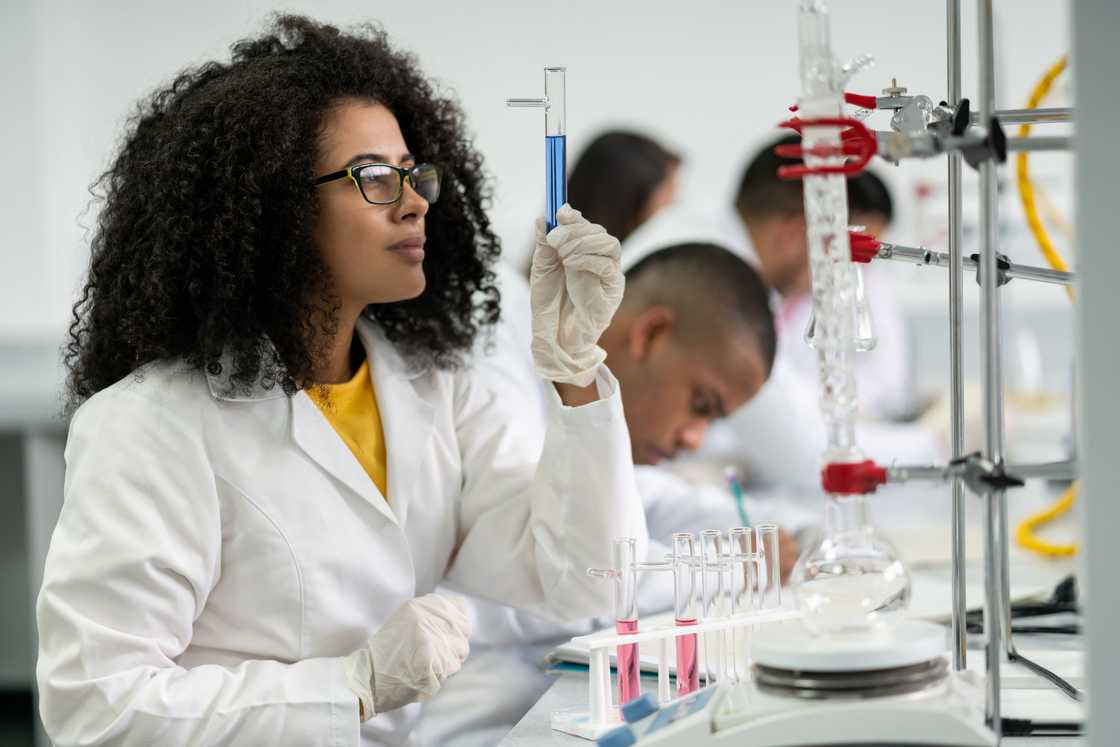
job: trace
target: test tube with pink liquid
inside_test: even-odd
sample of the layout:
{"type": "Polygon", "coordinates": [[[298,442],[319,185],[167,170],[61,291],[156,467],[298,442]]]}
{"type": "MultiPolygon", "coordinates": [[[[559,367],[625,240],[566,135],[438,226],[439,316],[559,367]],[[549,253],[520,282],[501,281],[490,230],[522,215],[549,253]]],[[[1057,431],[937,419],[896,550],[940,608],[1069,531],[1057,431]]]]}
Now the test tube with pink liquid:
{"type": "MultiPolygon", "coordinates": [[[[700,593],[698,557],[695,552],[695,540],[691,532],[673,534],[673,554],[675,613],[676,626],[692,626],[697,624],[701,604],[700,593]]],[[[699,686],[698,636],[694,633],[676,636],[677,669],[676,673],[677,695],[682,696],[697,690],[699,686]]]]}

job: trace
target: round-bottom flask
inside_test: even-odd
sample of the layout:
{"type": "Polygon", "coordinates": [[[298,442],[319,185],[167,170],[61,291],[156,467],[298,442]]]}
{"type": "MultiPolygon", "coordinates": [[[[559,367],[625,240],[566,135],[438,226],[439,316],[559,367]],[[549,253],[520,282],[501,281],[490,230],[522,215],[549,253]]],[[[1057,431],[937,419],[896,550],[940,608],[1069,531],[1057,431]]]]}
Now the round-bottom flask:
{"type": "Polygon", "coordinates": [[[891,543],[877,532],[869,521],[866,497],[861,495],[830,495],[826,497],[824,534],[818,542],[808,547],[798,560],[790,580],[805,626],[815,634],[868,630],[889,625],[898,612],[906,609],[910,601],[911,584],[908,572],[891,543]]]}

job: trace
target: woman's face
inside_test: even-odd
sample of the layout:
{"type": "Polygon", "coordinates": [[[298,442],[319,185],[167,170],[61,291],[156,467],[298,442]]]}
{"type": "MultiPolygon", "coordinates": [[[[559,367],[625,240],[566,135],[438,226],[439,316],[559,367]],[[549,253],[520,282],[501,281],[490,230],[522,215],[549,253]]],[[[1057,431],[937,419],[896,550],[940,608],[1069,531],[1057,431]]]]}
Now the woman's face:
{"type": "MultiPolygon", "coordinates": [[[[392,204],[369,204],[351,179],[345,178],[318,185],[320,205],[314,239],[334,282],[334,289],[342,303],[341,314],[357,316],[368,304],[401,301],[419,296],[425,288],[424,261],[425,217],[429,204],[405,182],[400,199],[392,204]]],[[[314,177],[368,163],[383,163],[406,168],[415,165],[422,154],[410,154],[395,116],[384,105],[351,99],[337,105],[326,114],[314,177]]]]}

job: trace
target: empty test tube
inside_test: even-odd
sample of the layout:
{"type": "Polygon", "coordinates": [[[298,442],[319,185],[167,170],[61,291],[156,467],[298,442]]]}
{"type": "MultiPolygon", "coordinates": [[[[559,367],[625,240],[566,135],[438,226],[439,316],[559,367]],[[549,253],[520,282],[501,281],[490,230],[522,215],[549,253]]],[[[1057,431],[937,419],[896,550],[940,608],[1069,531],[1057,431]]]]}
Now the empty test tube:
{"type": "MultiPolygon", "coordinates": [[[[703,619],[707,621],[725,617],[727,613],[727,601],[725,596],[723,546],[723,539],[721,530],[710,529],[701,532],[701,563],[703,604],[703,619]]],[[[719,681],[723,668],[723,631],[703,634],[704,661],[706,682],[719,681]]]]}
{"type": "Polygon", "coordinates": [[[758,585],[760,597],[759,609],[773,609],[781,607],[781,583],[779,537],[779,527],[775,524],[760,524],[756,526],[757,543],[759,559],[758,578],[758,585]]]}
{"type": "MultiPolygon", "coordinates": [[[[757,588],[757,555],[754,529],[750,527],[735,527],[729,531],[731,568],[731,615],[748,614],[755,608],[756,600],[760,599],[757,588]]],[[[732,646],[733,676],[736,681],[746,681],[749,676],[749,661],[750,628],[744,625],[732,629],[732,646]]]]}

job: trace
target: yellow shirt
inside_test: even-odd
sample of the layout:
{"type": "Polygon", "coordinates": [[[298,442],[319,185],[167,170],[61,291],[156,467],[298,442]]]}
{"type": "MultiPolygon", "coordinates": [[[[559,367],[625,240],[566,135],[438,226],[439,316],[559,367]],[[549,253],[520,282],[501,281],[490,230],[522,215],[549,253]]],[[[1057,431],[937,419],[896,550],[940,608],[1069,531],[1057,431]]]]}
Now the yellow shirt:
{"type": "Polygon", "coordinates": [[[315,402],[382,494],[387,499],[387,453],[382,424],[367,361],[364,361],[351,380],[340,384],[326,386],[328,398],[321,396],[322,386],[316,385],[305,390],[310,398],[315,402]]]}

